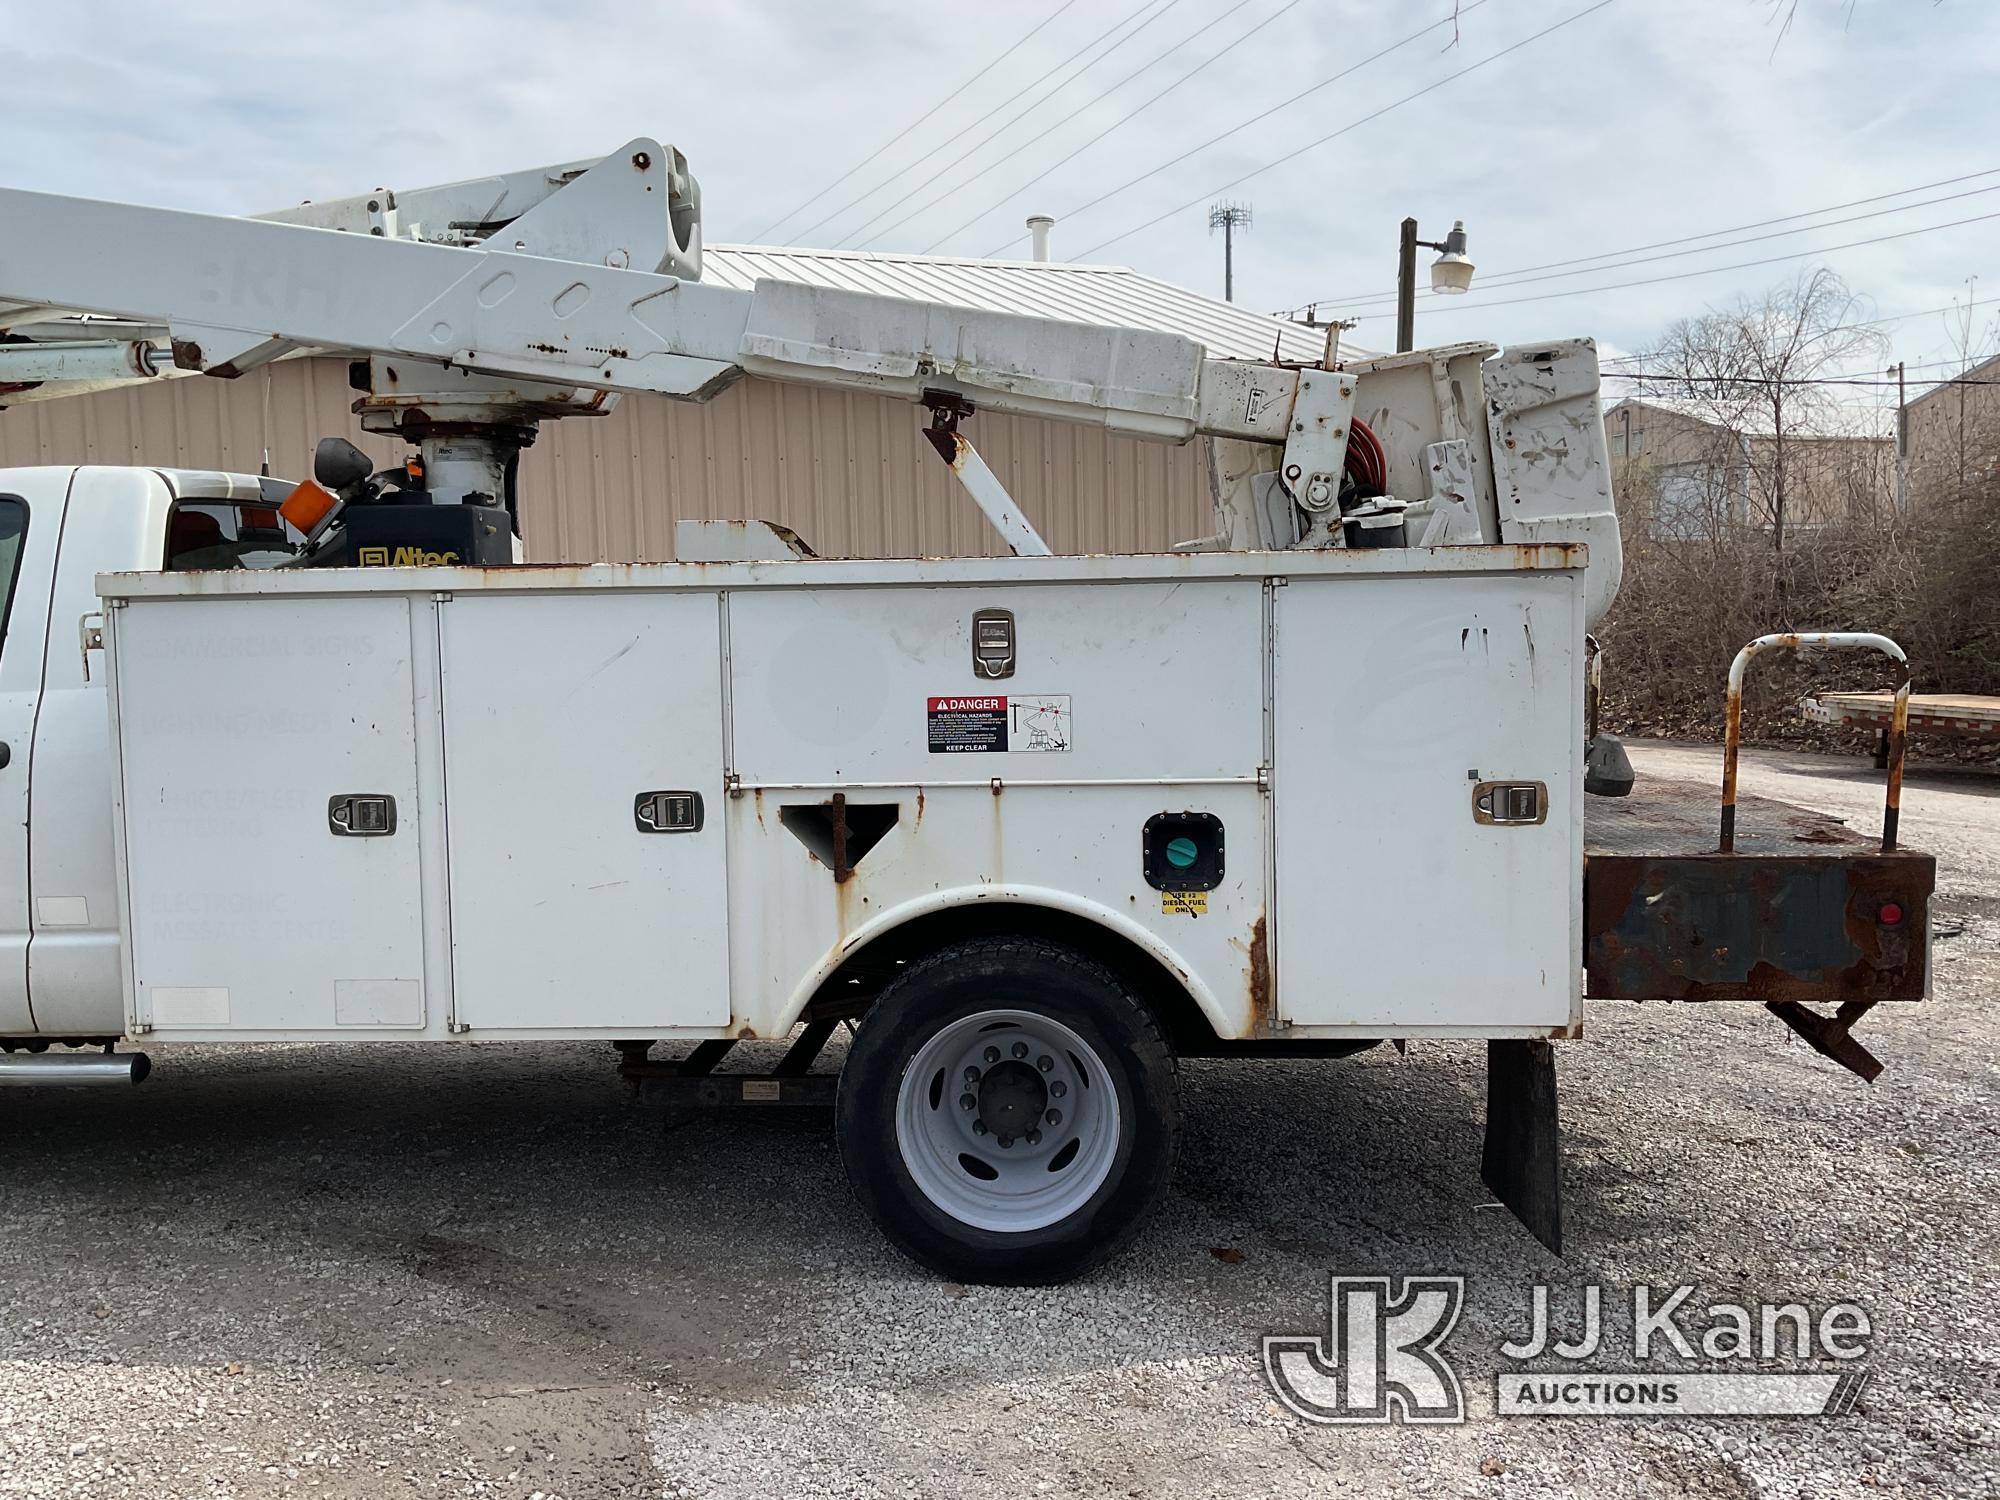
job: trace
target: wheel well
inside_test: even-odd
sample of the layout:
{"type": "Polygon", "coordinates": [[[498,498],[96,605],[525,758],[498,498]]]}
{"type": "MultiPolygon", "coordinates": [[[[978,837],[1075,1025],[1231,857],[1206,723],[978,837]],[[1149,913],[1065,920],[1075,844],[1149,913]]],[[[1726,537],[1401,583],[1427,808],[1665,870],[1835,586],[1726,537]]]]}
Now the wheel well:
{"type": "Polygon", "coordinates": [[[824,981],[807,1008],[807,1015],[853,1017],[864,1013],[902,966],[957,941],[997,935],[1033,936],[1057,942],[1104,964],[1150,1007],[1175,1053],[1194,1056],[1219,1046],[1217,1033],[1182,981],[1154,955],[1111,928],[1073,913],[1022,902],[977,902],[931,912],[915,917],[874,939],[850,956],[824,981]]]}

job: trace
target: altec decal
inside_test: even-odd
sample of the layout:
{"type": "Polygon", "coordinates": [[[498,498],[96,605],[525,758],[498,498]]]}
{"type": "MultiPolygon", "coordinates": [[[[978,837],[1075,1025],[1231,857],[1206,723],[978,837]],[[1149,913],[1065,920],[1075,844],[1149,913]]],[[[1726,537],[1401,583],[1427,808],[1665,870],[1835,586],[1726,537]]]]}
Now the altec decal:
{"type": "Polygon", "coordinates": [[[359,548],[357,560],[359,566],[450,566],[458,563],[459,559],[457,552],[429,550],[418,546],[402,545],[392,550],[385,546],[364,546],[359,548]]]}

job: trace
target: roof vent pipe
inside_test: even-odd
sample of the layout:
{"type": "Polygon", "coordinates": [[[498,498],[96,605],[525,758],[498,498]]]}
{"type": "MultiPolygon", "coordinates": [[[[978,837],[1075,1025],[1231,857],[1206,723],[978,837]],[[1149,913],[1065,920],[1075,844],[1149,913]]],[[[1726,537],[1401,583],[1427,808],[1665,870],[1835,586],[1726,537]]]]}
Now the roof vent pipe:
{"type": "Polygon", "coordinates": [[[1056,219],[1049,215],[1040,214],[1028,217],[1026,224],[1032,239],[1032,259],[1037,262],[1048,262],[1050,258],[1050,234],[1056,219]]]}

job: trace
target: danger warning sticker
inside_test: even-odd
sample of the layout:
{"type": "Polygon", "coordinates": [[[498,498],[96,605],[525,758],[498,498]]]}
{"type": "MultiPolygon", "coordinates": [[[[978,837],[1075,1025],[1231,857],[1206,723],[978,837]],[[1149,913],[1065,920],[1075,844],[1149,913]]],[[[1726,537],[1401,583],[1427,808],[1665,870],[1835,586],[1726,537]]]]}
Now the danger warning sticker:
{"type": "Polygon", "coordinates": [[[1071,748],[1071,713],[1069,695],[932,697],[927,700],[928,749],[931,753],[1066,752],[1071,748]]]}
{"type": "Polygon", "coordinates": [[[928,701],[928,748],[931,753],[1004,752],[1008,747],[1007,699],[1003,697],[930,697],[928,701]]]}

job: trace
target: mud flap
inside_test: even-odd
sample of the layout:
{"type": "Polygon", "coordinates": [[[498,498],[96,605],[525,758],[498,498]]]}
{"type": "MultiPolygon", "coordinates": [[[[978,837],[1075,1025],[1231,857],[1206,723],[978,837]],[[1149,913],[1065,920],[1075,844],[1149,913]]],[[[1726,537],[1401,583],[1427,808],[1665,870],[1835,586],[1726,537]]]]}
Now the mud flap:
{"type": "Polygon", "coordinates": [[[1555,1254],[1561,1255],[1561,1165],[1553,1044],[1542,1040],[1495,1039],[1488,1042],[1488,1089],[1486,1129],[1482,1157],[1482,1177],[1486,1185],[1534,1237],[1555,1254]]]}

